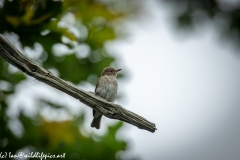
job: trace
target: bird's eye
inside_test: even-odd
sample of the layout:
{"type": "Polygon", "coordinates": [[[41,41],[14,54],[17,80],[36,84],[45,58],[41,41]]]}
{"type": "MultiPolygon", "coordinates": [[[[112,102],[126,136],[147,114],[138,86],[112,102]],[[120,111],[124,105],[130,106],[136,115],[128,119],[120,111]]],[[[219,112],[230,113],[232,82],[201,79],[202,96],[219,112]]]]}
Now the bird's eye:
{"type": "Polygon", "coordinates": [[[113,72],[113,70],[110,71],[113,72]]]}

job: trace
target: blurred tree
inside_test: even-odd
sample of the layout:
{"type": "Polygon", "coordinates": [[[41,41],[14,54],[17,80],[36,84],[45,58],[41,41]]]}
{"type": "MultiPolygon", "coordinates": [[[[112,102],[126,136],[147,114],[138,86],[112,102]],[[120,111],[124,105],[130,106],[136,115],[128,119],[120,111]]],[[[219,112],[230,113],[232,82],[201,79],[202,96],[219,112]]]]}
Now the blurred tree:
{"type": "MultiPolygon", "coordinates": [[[[124,0],[120,1],[116,0],[66,0],[62,1],[58,0],[0,0],[0,32],[11,39],[15,38],[16,46],[19,39],[20,45],[17,47],[30,57],[42,65],[47,69],[54,69],[58,71],[60,77],[73,83],[78,84],[82,81],[88,81],[95,85],[97,78],[93,79],[89,78],[90,75],[99,75],[104,68],[117,60],[105,50],[105,42],[115,39],[121,35],[115,31],[118,24],[116,20],[121,19],[136,12],[140,6],[132,0],[124,0]],[[78,71],[78,74],[73,73],[78,71]]],[[[24,132],[21,136],[17,136],[9,127],[11,118],[7,114],[9,103],[9,97],[16,93],[16,88],[19,83],[26,80],[27,76],[18,71],[11,71],[9,64],[0,57],[0,149],[1,152],[7,152],[16,153],[19,151],[33,152],[35,151],[54,154],[59,154],[66,153],[66,159],[115,159],[117,151],[126,150],[127,143],[116,139],[116,132],[122,126],[121,122],[108,128],[108,132],[103,136],[98,136],[92,133],[87,137],[82,134],[79,130],[84,122],[84,113],[68,121],[48,122],[41,116],[29,117],[20,112],[18,119],[24,128],[24,132]]],[[[43,100],[39,99],[39,107],[46,105],[56,108],[64,110],[64,106],[60,106],[55,102],[47,99],[43,100]]]]}
{"type": "Polygon", "coordinates": [[[216,29],[222,37],[226,38],[236,44],[237,47],[239,47],[240,41],[240,1],[216,0],[203,0],[199,1],[195,0],[165,0],[164,2],[170,5],[173,9],[175,20],[177,22],[177,26],[189,30],[194,30],[194,26],[200,26],[206,22],[215,24],[216,29]]]}

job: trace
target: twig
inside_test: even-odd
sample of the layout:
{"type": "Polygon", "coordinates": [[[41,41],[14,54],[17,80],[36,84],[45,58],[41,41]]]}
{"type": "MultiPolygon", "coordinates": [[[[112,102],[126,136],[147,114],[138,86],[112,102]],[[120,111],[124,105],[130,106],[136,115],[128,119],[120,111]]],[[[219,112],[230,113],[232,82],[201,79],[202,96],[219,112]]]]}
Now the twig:
{"type": "Polygon", "coordinates": [[[33,77],[40,81],[53,87],[64,92],[73,97],[79,100],[83,103],[97,111],[101,113],[107,117],[113,119],[118,119],[131,124],[138,127],[138,128],[147,130],[154,133],[156,129],[155,124],[150,122],[144,118],[132,112],[127,110],[120,105],[108,102],[101,98],[95,96],[92,92],[88,92],[81,89],[68,82],[61,79],[55,76],[50,72],[46,70],[42,67],[26,57],[9,42],[4,36],[0,34],[0,55],[8,62],[19,69],[24,72],[28,75],[33,77]]]}

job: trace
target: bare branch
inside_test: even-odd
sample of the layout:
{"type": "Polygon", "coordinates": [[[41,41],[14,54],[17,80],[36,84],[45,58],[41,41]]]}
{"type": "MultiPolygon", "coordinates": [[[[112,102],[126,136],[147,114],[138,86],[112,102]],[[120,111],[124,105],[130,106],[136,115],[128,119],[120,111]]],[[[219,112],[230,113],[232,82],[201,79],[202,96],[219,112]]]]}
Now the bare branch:
{"type": "Polygon", "coordinates": [[[75,86],[70,83],[59,78],[55,76],[50,72],[46,70],[39,65],[32,61],[26,57],[9,42],[4,36],[0,34],[0,55],[8,62],[19,69],[24,72],[28,75],[33,77],[40,81],[53,87],[64,92],[73,97],[79,100],[83,103],[97,111],[101,113],[107,117],[113,119],[118,119],[136,126],[141,129],[147,130],[154,133],[156,129],[155,124],[150,122],[144,118],[132,112],[127,110],[120,105],[108,102],[101,98],[95,96],[92,92],[88,92],[81,89],[75,86]]]}

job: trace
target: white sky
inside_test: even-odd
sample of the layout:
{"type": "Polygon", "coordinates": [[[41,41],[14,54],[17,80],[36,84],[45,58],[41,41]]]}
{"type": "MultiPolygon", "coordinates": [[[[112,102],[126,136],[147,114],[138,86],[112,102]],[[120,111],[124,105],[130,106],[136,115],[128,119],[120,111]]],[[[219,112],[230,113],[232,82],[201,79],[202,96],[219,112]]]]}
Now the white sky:
{"type": "MultiPolygon", "coordinates": [[[[116,65],[121,66],[123,72],[130,76],[126,79],[119,82],[119,93],[124,94],[124,99],[115,102],[155,123],[158,129],[154,134],[137,128],[126,123],[123,128],[119,133],[119,137],[126,139],[130,142],[130,151],[125,155],[133,155],[141,158],[145,160],[155,160],[159,159],[168,160],[227,160],[225,159],[238,160],[240,157],[240,127],[239,123],[240,89],[240,60],[233,52],[227,44],[219,43],[216,37],[215,28],[207,25],[201,26],[195,34],[181,35],[173,30],[168,19],[169,12],[167,6],[156,4],[154,0],[148,0],[145,6],[148,14],[140,20],[134,21],[126,24],[127,30],[130,35],[130,39],[108,43],[106,47],[122,60],[116,65]]],[[[79,114],[83,108],[87,114],[87,119],[85,127],[87,132],[94,132],[102,134],[106,131],[105,123],[111,124],[115,121],[104,118],[102,127],[100,131],[93,130],[90,126],[92,115],[91,109],[85,106],[79,107],[79,102],[71,97],[44,84],[33,79],[29,78],[28,82],[19,85],[17,89],[19,91],[17,95],[8,99],[11,103],[8,114],[12,115],[16,114],[21,107],[29,115],[36,113],[35,103],[34,99],[37,97],[51,97],[58,100],[60,104],[66,104],[69,108],[72,114],[79,114]],[[19,105],[24,102],[24,106],[19,105]],[[15,98],[13,102],[11,98],[15,98]]],[[[48,107],[40,111],[44,114],[49,113],[49,120],[61,117],[68,117],[67,113],[51,111],[48,107]]],[[[94,86],[87,84],[81,84],[82,89],[94,90],[94,86]]],[[[21,130],[15,130],[16,134],[21,134],[21,130]]],[[[19,128],[13,125],[12,130],[19,128]]]]}
{"type": "Polygon", "coordinates": [[[240,145],[240,134],[239,116],[235,113],[239,113],[240,99],[239,100],[240,91],[240,60],[229,46],[218,41],[214,27],[205,25],[201,26],[195,34],[190,35],[176,34],[177,32],[172,30],[170,23],[167,19],[168,12],[166,6],[157,4],[153,1],[147,1],[146,8],[150,12],[144,19],[127,24],[128,29],[128,33],[131,33],[131,38],[126,41],[113,42],[108,45],[110,50],[115,50],[120,54],[119,57],[123,60],[122,65],[130,71],[131,78],[119,84],[119,90],[123,89],[127,100],[123,106],[155,123],[158,129],[154,134],[147,132],[126,124],[126,130],[123,130],[120,135],[125,137],[132,142],[130,154],[138,155],[146,160],[152,159],[175,160],[204,160],[209,159],[214,160],[239,159],[240,155],[239,151],[240,145]]]}

